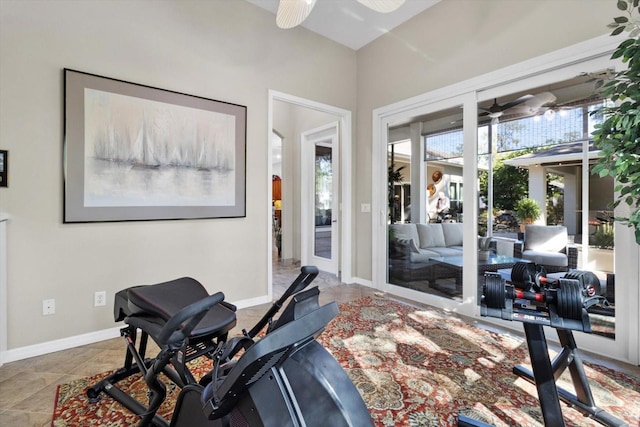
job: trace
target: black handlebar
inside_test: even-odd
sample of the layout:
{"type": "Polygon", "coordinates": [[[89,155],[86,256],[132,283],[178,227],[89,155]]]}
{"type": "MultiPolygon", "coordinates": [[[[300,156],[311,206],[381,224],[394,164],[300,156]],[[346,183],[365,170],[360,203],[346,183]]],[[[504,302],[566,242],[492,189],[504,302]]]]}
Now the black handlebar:
{"type": "Polygon", "coordinates": [[[206,314],[209,309],[223,301],[225,296],[222,292],[218,292],[203,299],[193,303],[181,309],[180,311],[170,318],[160,331],[157,337],[158,342],[162,345],[180,342],[190,335],[195,326],[199,323],[206,314]]]}
{"type": "Polygon", "coordinates": [[[269,324],[273,317],[280,309],[289,297],[303,290],[316,278],[319,273],[317,266],[301,266],[301,272],[294,281],[284,293],[272,306],[256,325],[247,333],[245,335],[250,338],[254,338],[267,324],[269,324]]]}

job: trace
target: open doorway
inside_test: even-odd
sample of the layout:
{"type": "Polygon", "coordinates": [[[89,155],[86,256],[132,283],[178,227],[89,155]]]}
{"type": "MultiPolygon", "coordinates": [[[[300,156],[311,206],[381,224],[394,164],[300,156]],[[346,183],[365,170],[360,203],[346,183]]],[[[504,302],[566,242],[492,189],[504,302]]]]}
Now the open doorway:
{"type": "MultiPolygon", "coordinates": [[[[302,182],[303,154],[302,149],[303,133],[333,123],[338,130],[339,145],[337,149],[342,164],[339,168],[339,180],[337,184],[337,210],[331,209],[331,219],[336,221],[338,239],[336,252],[339,272],[342,281],[347,283],[351,282],[351,232],[342,226],[351,223],[351,204],[341,202],[351,200],[351,173],[350,169],[351,149],[351,111],[282,93],[270,91],[268,124],[270,133],[275,132],[281,139],[281,173],[279,173],[281,188],[279,231],[280,237],[274,235],[274,215],[276,202],[273,196],[273,181],[275,158],[273,150],[273,138],[269,138],[269,150],[270,158],[268,162],[269,195],[268,218],[269,246],[268,281],[270,295],[272,291],[273,262],[293,263],[303,261],[303,205],[306,193],[302,182]],[[280,254],[278,258],[273,257],[277,253],[274,238],[280,238],[280,254]]],[[[313,223],[315,223],[315,209],[308,209],[314,216],[313,223]]],[[[315,264],[312,259],[306,261],[315,264]]]]}
{"type": "Polygon", "coordinates": [[[271,199],[272,213],[272,240],[273,242],[272,257],[274,261],[278,261],[282,259],[282,173],[282,149],[283,137],[273,130],[271,135],[272,171],[272,195],[271,199]]]}

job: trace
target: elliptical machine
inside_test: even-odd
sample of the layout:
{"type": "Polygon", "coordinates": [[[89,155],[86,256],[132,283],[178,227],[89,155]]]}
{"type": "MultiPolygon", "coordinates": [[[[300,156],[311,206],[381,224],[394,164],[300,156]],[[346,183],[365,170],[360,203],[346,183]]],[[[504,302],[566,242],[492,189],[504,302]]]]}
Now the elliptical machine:
{"type": "MultiPolygon", "coordinates": [[[[317,268],[305,266],[296,280],[250,331],[243,330],[243,335],[224,341],[219,340],[214,349],[205,353],[213,359],[213,370],[196,382],[192,375],[184,375],[189,381],[177,384],[182,387],[170,422],[155,414],[165,397],[165,386],[158,376],[177,360],[184,359],[184,350],[190,342],[199,342],[197,336],[219,337],[215,330],[209,330],[203,322],[209,312],[223,304],[224,295],[220,293],[205,297],[182,308],[166,320],[162,314],[162,308],[171,303],[172,289],[179,286],[163,284],[162,292],[146,292],[154,295],[145,306],[159,309],[144,310],[132,303],[140,287],[130,288],[128,311],[125,322],[140,329],[160,345],[160,353],[152,360],[136,359],[135,368],[141,371],[149,388],[150,401],[148,406],[140,402],[134,405],[121,402],[140,417],[139,426],[185,427],[298,426],[346,426],[369,427],[374,425],[360,394],[338,362],[316,340],[326,326],[339,313],[335,301],[320,307],[318,300],[319,292],[317,287],[304,290],[318,274],[317,268]],[[274,320],[275,315],[289,298],[291,299],[281,315],[274,320]],[[266,326],[266,332],[262,338],[256,338],[266,326]]],[[[111,395],[114,384],[101,382],[88,390],[88,395],[94,397],[102,391],[111,395]]],[[[136,352],[135,348],[128,342],[128,352],[136,352]]],[[[229,326],[228,318],[220,324],[229,326]]]]}

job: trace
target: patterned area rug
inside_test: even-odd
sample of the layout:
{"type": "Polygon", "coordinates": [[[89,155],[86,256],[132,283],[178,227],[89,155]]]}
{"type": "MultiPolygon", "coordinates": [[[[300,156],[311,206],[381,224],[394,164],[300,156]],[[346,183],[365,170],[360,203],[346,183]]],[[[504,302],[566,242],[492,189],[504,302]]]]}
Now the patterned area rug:
{"type": "MultiPolygon", "coordinates": [[[[343,366],[364,398],[376,426],[456,426],[458,413],[497,426],[543,426],[535,386],[511,373],[514,365],[529,363],[527,344],[519,339],[472,326],[443,312],[432,309],[421,309],[384,298],[369,297],[340,305],[340,314],[328,327],[319,339],[343,366]]],[[[108,396],[95,403],[89,403],[84,390],[107,375],[103,374],[60,385],[51,426],[133,426],[138,420],[108,396]]],[[[632,426],[640,426],[640,379],[595,364],[586,364],[585,368],[597,404],[601,408],[632,426]]],[[[562,403],[563,415],[568,426],[593,426],[601,425],[562,403]]],[[[139,377],[133,377],[119,383],[121,387],[144,401],[145,385],[139,377]]],[[[166,418],[170,416],[178,389],[169,386],[169,397],[159,412],[166,418]]],[[[198,378],[210,368],[210,362],[201,357],[191,368],[198,378]]],[[[572,391],[572,387],[564,375],[560,380],[560,385],[572,391]]]]}

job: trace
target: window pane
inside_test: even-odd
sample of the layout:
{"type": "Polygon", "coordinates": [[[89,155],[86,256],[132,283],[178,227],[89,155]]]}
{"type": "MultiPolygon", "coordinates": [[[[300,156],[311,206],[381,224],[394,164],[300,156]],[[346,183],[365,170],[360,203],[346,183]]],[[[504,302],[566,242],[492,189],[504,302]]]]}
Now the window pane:
{"type": "Polygon", "coordinates": [[[316,145],[315,152],[315,225],[314,248],[314,255],[324,258],[331,259],[331,243],[332,231],[331,229],[332,219],[333,180],[332,161],[332,151],[331,147],[316,145]]]}
{"type": "Polygon", "coordinates": [[[425,157],[411,151],[411,142],[405,141],[390,144],[388,150],[388,282],[400,286],[448,299],[462,300],[462,259],[463,231],[461,193],[463,173],[463,160],[462,108],[459,106],[425,116],[422,121],[424,136],[421,141],[415,141],[414,148],[420,142],[424,145],[425,157]],[[411,187],[422,184],[423,191],[413,193],[413,198],[407,198],[411,187]],[[419,182],[411,182],[417,179],[412,172],[415,167],[424,173],[419,182]],[[425,205],[426,211],[419,215],[411,211],[425,205]],[[413,220],[422,216],[428,218],[422,223],[417,223],[413,220]],[[415,200],[417,193],[423,200],[415,200]],[[452,130],[452,122],[456,128],[452,130]]]}

